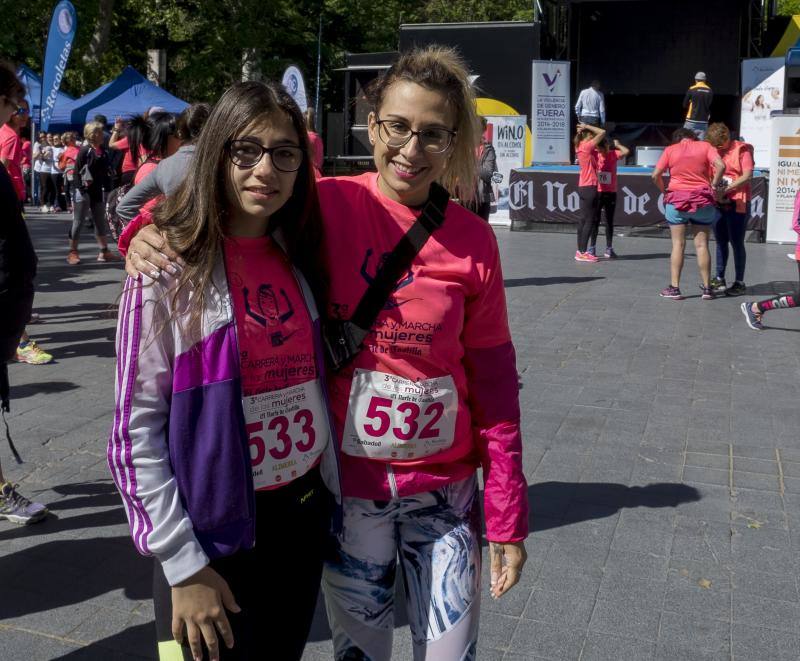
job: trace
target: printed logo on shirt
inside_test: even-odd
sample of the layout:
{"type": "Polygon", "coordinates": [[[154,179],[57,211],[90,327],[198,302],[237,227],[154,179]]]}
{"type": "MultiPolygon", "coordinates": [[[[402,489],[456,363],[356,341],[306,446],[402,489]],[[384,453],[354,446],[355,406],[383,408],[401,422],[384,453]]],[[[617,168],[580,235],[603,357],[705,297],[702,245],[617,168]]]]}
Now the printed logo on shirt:
{"type": "MultiPolygon", "coordinates": [[[[360,271],[361,275],[370,286],[380,270],[385,264],[391,253],[387,252],[382,254],[375,266],[373,274],[370,271],[370,263],[373,252],[372,248],[368,248],[365,255],[360,271]]],[[[403,277],[398,282],[393,291],[395,293],[401,289],[411,284],[414,280],[414,276],[410,268],[403,277]]],[[[400,301],[395,301],[390,298],[384,306],[384,310],[389,310],[399,307],[413,299],[408,299],[400,301]]]]}
{"type": "Polygon", "coordinates": [[[278,347],[286,343],[291,337],[297,333],[297,329],[286,332],[282,327],[295,313],[294,307],[284,289],[280,288],[280,298],[271,284],[260,284],[255,297],[255,310],[251,305],[249,297],[249,291],[247,287],[243,287],[243,294],[246,314],[266,330],[271,346],[278,347]]]}

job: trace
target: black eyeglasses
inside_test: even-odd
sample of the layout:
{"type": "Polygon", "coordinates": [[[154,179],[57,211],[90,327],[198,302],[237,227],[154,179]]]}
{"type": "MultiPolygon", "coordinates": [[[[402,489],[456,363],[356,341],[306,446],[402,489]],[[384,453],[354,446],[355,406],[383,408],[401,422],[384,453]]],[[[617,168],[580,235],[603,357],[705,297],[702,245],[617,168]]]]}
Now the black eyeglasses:
{"type": "Polygon", "coordinates": [[[226,151],[231,161],[239,167],[246,168],[256,167],[265,154],[269,154],[273,165],[277,170],[284,172],[296,172],[303,163],[304,153],[302,148],[290,145],[285,145],[267,148],[254,140],[243,138],[245,139],[229,140],[226,144],[226,151]]]}
{"type": "Polygon", "coordinates": [[[29,114],[29,110],[23,106],[17,106],[17,108],[14,114],[14,115],[21,116],[29,114]]]}
{"type": "Polygon", "coordinates": [[[386,120],[376,119],[379,128],[378,134],[382,142],[391,148],[402,148],[416,135],[423,151],[430,153],[441,153],[447,150],[451,145],[456,132],[451,130],[440,128],[428,128],[417,131],[413,130],[403,122],[395,120],[386,120]]]}

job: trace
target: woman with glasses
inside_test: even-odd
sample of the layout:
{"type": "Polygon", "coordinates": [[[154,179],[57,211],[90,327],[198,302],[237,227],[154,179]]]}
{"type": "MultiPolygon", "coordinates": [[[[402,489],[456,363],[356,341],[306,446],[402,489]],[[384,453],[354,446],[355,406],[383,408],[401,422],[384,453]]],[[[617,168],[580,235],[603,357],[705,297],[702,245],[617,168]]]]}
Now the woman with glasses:
{"type": "MultiPolygon", "coordinates": [[[[399,559],[406,590],[415,658],[466,659],[475,657],[480,602],[481,528],[477,467],[483,466],[483,505],[489,549],[491,597],[499,598],[518,582],[526,556],[524,541],[528,531],[527,486],[522,470],[517,371],[508,325],[498,247],[490,225],[458,204],[448,203],[443,225],[427,240],[387,300],[361,350],[347,367],[330,375],[332,407],[340,444],[343,499],[343,531],[326,565],[323,583],[337,659],[389,660],[392,648],[394,588],[399,559]]],[[[326,294],[329,318],[350,320],[367,289],[400,240],[416,222],[436,181],[450,191],[476,191],[475,147],[480,129],[466,67],[452,49],[432,47],[402,55],[370,90],[369,134],[377,172],[318,181],[324,225],[324,249],[329,281],[326,294]]],[[[128,269],[153,270],[170,265],[154,247],[165,246],[161,235],[147,227],[131,242],[128,269]]]]}
{"type": "Polygon", "coordinates": [[[108,450],[109,466],[124,501],[134,542],[140,553],[155,556],[154,599],[160,659],[300,659],[315,609],[331,517],[331,492],[338,494],[338,466],[323,382],[318,319],[312,291],[323,301],[319,210],[302,114],[282,85],[246,82],[228,89],[212,109],[181,184],[153,210],[154,226],[164,232],[169,247],[183,255],[184,265],[177,277],[130,277],[123,290],[117,337],[117,409],[108,450]]]}

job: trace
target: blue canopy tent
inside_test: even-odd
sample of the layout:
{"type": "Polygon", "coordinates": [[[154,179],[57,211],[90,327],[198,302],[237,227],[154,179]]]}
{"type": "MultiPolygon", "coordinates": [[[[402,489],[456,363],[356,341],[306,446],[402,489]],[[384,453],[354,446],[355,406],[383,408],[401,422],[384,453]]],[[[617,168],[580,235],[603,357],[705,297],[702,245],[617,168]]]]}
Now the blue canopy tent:
{"type": "MultiPolygon", "coordinates": [[[[25,100],[29,103],[31,121],[38,125],[40,124],[41,78],[35,72],[25,65],[21,65],[16,72],[19,80],[25,85],[26,89],[25,100]]],[[[56,108],[60,105],[71,103],[75,98],[59,90],[56,101],[56,108]]]]}
{"type": "Polygon", "coordinates": [[[153,106],[159,106],[172,113],[181,113],[188,104],[152,83],[134,69],[128,65],[117,78],[84,96],[65,104],[56,104],[51,120],[51,126],[61,129],[81,127],[96,114],[104,114],[111,123],[117,117],[129,117],[143,113],[153,106]]]}

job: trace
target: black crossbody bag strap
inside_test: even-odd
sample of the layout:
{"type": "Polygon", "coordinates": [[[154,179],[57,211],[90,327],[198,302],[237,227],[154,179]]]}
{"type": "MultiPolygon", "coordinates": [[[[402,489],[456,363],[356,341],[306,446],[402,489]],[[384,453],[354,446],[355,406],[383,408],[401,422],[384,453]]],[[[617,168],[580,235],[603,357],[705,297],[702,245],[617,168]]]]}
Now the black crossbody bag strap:
{"type": "Polygon", "coordinates": [[[359,302],[351,318],[347,320],[331,320],[326,324],[324,337],[330,365],[334,371],[340,370],[357,355],[372,326],[394,290],[399,280],[407,271],[433,232],[443,225],[449,197],[448,190],[434,182],[430,189],[430,195],[419,217],[397,244],[381,267],[359,302]]]}

